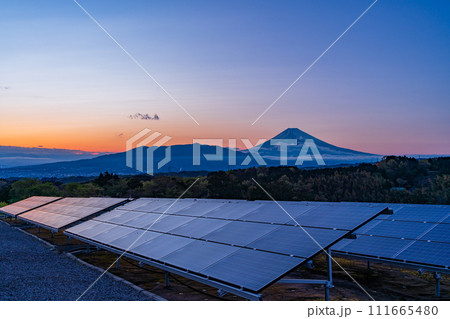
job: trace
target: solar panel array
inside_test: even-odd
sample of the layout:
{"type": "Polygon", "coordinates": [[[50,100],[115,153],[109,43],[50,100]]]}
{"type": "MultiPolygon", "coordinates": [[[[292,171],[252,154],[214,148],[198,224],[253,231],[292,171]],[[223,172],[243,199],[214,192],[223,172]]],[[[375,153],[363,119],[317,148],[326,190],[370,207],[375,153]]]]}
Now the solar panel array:
{"type": "Polygon", "coordinates": [[[393,215],[381,215],[355,232],[358,238],[354,240],[344,239],[332,247],[334,251],[346,254],[383,259],[420,266],[426,266],[439,267],[445,270],[450,270],[450,206],[428,205],[386,204],[395,211],[393,215]]]}
{"type": "Polygon", "coordinates": [[[177,201],[170,199],[143,198],[128,203],[102,215],[66,230],[66,235],[119,252],[127,251],[127,255],[134,256],[200,276],[210,281],[221,282],[247,291],[258,292],[294,268],[321,251],[321,247],[327,248],[353,230],[376,216],[383,210],[379,207],[332,207],[291,202],[283,203],[283,207],[293,218],[295,222],[273,202],[252,202],[237,200],[182,199],[177,201]],[[296,222],[302,225],[306,232],[296,225],[296,222]]]}
{"type": "Polygon", "coordinates": [[[33,196],[33,197],[28,198],[6,206],[0,208],[0,212],[8,215],[13,217],[17,217],[18,215],[33,209],[60,199],[60,197],[33,196]]]}
{"type": "Polygon", "coordinates": [[[115,206],[126,201],[126,199],[114,198],[64,198],[57,201],[29,211],[20,215],[19,218],[27,222],[56,231],[92,216],[104,210],[115,206]]]}

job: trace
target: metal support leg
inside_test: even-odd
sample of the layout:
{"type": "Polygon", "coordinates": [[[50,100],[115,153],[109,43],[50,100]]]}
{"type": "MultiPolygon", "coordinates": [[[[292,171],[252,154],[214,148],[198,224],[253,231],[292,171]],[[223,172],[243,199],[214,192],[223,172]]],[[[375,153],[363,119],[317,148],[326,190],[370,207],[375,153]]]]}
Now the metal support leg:
{"type": "Polygon", "coordinates": [[[170,287],[169,272],[165,271],[165,287],[170,287]]]}
{"type": "Polygon", "coordinates": [[[370,262],[368,259],[367,264],[367,269],[369,272],[371,268],[369,267],[371,267],[370,262]]]}
{"type": "Polygon", "coordinates": [[[38,226],[38,234],[40,234],[40,226],[38,226]]]}
{"type": "Polygon", "coordinates": [[[441,277],[440,273],[436,272],[434,273],[435,285],[435,295],[436,297],[440,297],[440,283],[441,277]]]}
{"type": "Polygon", "coordinates": [[[116,267],[118,269],[120,269],[120,255],[118,259],[117,258],[116,267]]]}
{"type": "Polygon", "coordinates": [[[67,244],[70,244],[71,237],[67,237],[67,244]]]}
{"type": "Polygon", "coordinates": [[[328,301],[330,300],[330,288],[333,287],[332,282],[332,263],[331,252],[329,248],[327,251],[327,283],[325,286],[325,300],[328,301]]]}
{"type": "Polygon", "coordinates": [[[54,238],[54,234],[52,230],[51,233],[51,238],[54,238]]]}

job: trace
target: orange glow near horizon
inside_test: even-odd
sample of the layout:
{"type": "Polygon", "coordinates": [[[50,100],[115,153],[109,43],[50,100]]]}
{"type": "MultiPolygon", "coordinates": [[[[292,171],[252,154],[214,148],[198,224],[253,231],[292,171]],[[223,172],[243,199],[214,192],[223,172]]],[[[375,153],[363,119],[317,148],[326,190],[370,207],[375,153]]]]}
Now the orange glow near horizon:
{"type": "MultiPolygon", "coordinates": [[[[123,132],[118,132],[116,128],[106,127],[76,129],[72,131],[55,129],[37,130],[38,133],[10,129],[0,137],[0,145],[7,146],[66,149],[95,153],[111,153],[122,152],[126,150],[126,141],[146,126],[131,128],[123,132]]],[[[384,142],[391,137],[381,135],[376,138],[366,139],[359,137],[352,140],[346,140],[345,135],[324,136],[310,131],[306,132],[336,146],[348,148],[359,151],[383,155],[424,154],[446,154],[444,150],[435,153],[436,145],[427,143],[423,141],[418,141],[403,145],[402,149],[398,148],[398,141],[384,142]],[[417,152],[416,149],[422,149],[422,152],[417,152]]],[[[242,129],[240,135],[237,128],[229,131],[220,132],[219,127],[193,127],[189,130],[184,129],[181,126],[164,130],[158,129],[151,129],[173,138],[164,145],[192,144],[194,139],[223,139],[223,146],[228,147],[228,139],[237,139],[237,148],[246,149],[240,139],[249,139],[254,146],[261,139],[270,139],[285,129],[265,131],[260,129],[250,130],[242,129]]],[[[203,143],[214,145],[214,141],[207,141],[203,143]]]]}

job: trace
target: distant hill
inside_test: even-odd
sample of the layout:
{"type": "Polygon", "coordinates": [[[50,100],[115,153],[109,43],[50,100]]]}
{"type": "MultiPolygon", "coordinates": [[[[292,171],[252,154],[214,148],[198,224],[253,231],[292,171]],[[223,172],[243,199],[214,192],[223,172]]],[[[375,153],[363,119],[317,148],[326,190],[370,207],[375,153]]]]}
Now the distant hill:
{"type": "MultiPolygon", "coordinates": [[[[264,143],[260,146],[253,148],[253,152],[259,147],[258,151],[265,163],[258,163],[253,157],[250,150],[236,150],[208,145],[192,144],[170,146],[171,160],[159,169],[155,167],[154,173],[173,173],[187,171],[214,171],[253,167],[262,165],[271,166],[280,166],[280,146],[275,144],[281,140],[289,140],[290,144],[287,148],[287,163],[294,166],[302,148],[306,140],[310,139],[315,143],[326,165],[330,166],[377,162],[381,159],[381,155],[365,153],[338,147],[325,142],[295,128],[289,128],[264,143]],[[196,149],[201,154],[198,165],[193,164],[193,155],[196,149]],[[205,154],[223,154],[222,159],[206,158],[205,154]],[[242,164],[247,157],[247,163],[242,164]]],[[[143,174],[136,169],[136,160],[132,161],[134,169],[126,166],[126,152],[118,153],[99,156],[94,158],[37,165],[0,169],[0,178],[21,177],[30,177],[41,178],[46,177],[95,176],[106,171],[121,175],[143,174]]],[[[158,163],[166,157],[167,145],[157,148],[142,147],[132,150],[133,158],[136,159],[136,154],[141,152],[144,169],[148,160],[147,155],[149,151],[153,156],[151,163],[158,163]]],[[[305,161],[301,167],[317,167],[318,163],[313,157],[313,161],[305,161]]]]}
{"type": "Polygon", "coordinates": [[[35,147],[27,148],[29,147],[6,146],[0,146],[0,168],[7,168],[21,166],[37,165],[41,164],[54,163],[64,161],[70,161],[82,159],[91,159],[100,155],[106,154],[107,153],[86,152],[86,151],[63,149],[52,149],[39,147],[35,147]]]}

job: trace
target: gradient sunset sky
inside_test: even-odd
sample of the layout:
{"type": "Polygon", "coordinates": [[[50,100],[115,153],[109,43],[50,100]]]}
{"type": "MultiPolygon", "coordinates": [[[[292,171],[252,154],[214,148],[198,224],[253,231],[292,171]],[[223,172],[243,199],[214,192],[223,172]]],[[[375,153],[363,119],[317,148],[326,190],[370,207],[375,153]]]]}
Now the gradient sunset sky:
{"type": "Polygon", "coordinates": [[[421,1],[379,0],[270,111],[255,124],[251,124],[373,1],[360,0],[292,1],[135,1],[78,0],[80,4],[158,80],[201,125],[194,123],[72,0],[43,0],[39,1],[4,1],[0,11],[0,145],[77,149],[92,151],[124,151],[125,140],[146,127],[172,137],[171,144],[191,143],[193,138],[250,138],[254,143],[260,138],[270,138],[289,127],[295,127],[335,145],[378,154],[450,154],[450,1],[421,1]],[[158,114],[160,121],[130,119],[129,115],[137,113],[158,114]]]}

